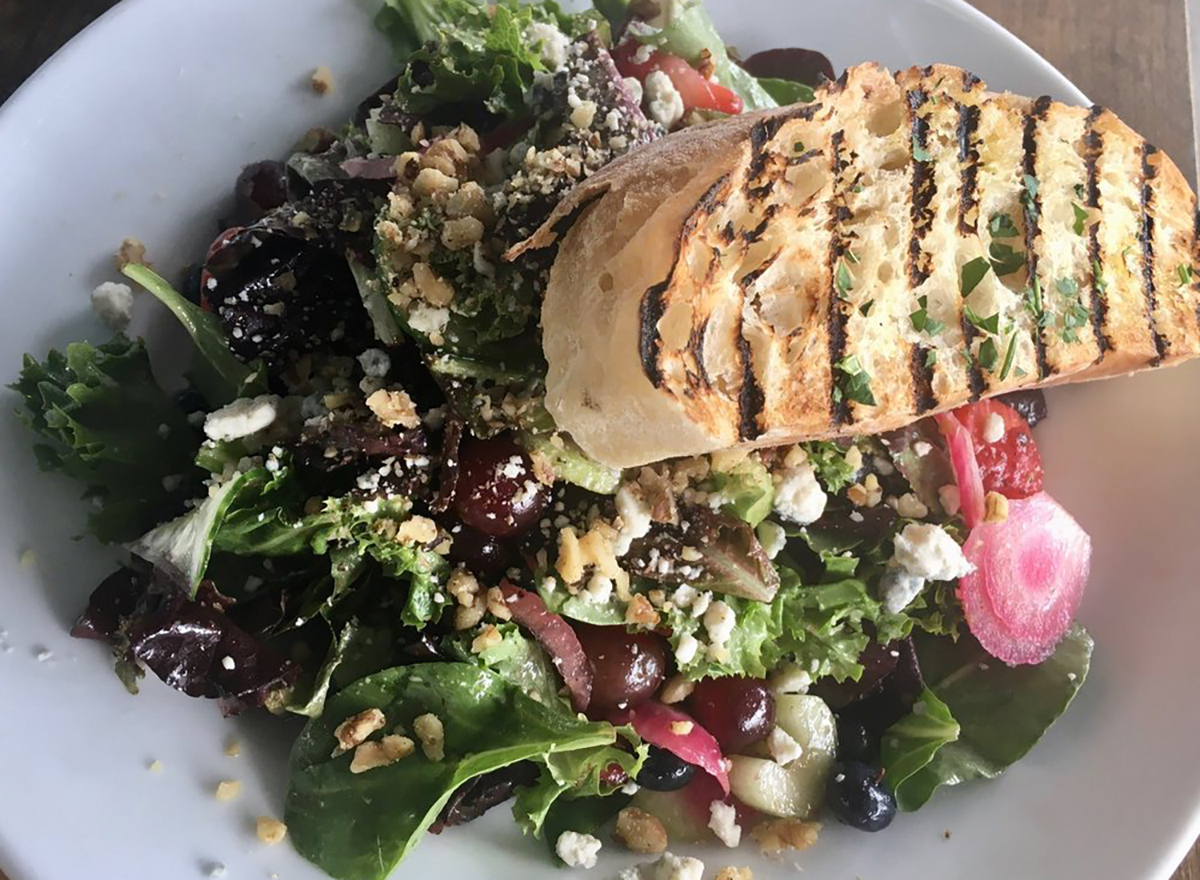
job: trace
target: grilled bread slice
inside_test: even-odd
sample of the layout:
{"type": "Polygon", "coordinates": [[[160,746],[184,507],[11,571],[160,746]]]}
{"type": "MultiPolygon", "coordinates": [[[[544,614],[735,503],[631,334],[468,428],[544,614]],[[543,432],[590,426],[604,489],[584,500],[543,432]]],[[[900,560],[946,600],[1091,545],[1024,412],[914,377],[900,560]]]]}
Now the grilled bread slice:
{"type": "Polygon", "coordinates": [[[627,466],[735,446],[761,446],[887,430],[975,399],[1025,387],[1104,377],[1182,361],[1200,354],[1200,279],[1191,272],[1197,255],[1196,198],[1171,160],[1102,107],[1079,108],[990,91],[971,73],[944,65],[893,73],[864,64],[819,89],[814,102],[740,117],[670,136],[610,165],[571,194],[542,229],[509,256],[560,240],[543,307],[543,339],[549,366],[547,404],[555,419],[588,453],[608,465],[627,466]]]}

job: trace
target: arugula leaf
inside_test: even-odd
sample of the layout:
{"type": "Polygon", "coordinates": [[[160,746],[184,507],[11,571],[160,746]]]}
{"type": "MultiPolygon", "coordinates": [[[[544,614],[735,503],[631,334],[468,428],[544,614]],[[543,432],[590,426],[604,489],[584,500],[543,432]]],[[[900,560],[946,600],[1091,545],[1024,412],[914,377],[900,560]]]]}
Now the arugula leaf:
{"type": "Polygon", "coordinates": [[[835,285],[840,299],[848,299],[848,294],[854,289],[854,279],[845,261],[839,261],[835,279],[835,285]]]}
{"type": "Polygon", "coordinates": [[[60,471],[85,485],[85,496],[103,506],[88,515],[88,528],[102,543],[129,541],[180,510],[197,485],[199,474],[190,464],[200,440],[182,412],[154,380],[144,343],[119,336],[98,347],[84,342],[69,344],[64,352],[51,350],[42,363],[27,354],[18,380],[9,386],[21,395],[24,405],[17,417],[42,439],[33,448],[41,470],[60,471]]]}
{"type": "Polygon", "coordinates": [[[1030,217],[1037,217],[1037,198],[1039,190],[1039,183],[1036,177],[1028,174],[1023,174],[1023,191],[1021,194],[1021,201],[1030,217]]]}
{"type": "Polygon", "coordinates": [[[329,699],[323,716],[310,720],[292,750],[285,820],[298,852],[338,880],[382,880],[410,853],[455,790],[466,782],[489,771],[529,759],[546,764],[566,753],[614,745],[618,731],[607,723],[591,723],[538,703],[493,673],[460,663],[432,663],[388,669],[356,682],[329,699]],[[372,707],[385,713],[388,731],[398,724],[411,731],[414,718],[427,712],[437,715],[445,727],[445,759],[430,762],[419,750],[398,762],[358,774],[350,773],[351,754],[332,757],[334,730],[345,718],[372,707]]]}
{"type": "Polygon", "coordinates": [[[907,781],[930,764],[943,746],[958,740],[961,728],[948,708],[930,689],[926,687],[913,706],[911,713],[887,729],[882,737],[881,758],[888,783],[902,808],[907,809],[907,781]]]}
{"type": "Polygon", "coordinates": [[[1194,275],[1194,268],[1189,264],[1180,264],[1177,268],[1177,272],[1179,280],[1177,286],[1182,287],[1188,286],[1192,284],[1194,275]]]}
{"type": "Polygon", "coordinates": [[[962,296],[966,297],[974,290],[987,274],[991,267],[987,260],[981,257],[976,257],[962,266],[960,287],[962,296]]]}
{"type": "MultiPolygon", "coordinates": [[[[938,788],[980,778],[993,778],[1025,755],[1065,710],[1087,677],[1093,646],[1092,639],[1078,623],[1072,627],[1049,659],[1038,665],[1009,667],[987,654],[973,637],[965,636],[957,641],[918,633],[913,636],[919,662],[928,690],[942,703],[959,728],[959,736],[936,749],[929,761],[906,776],[895,790],[899,808],[911,811],[923,806],[938,788]]],[[[889,753],[893,762],[904,756],[903,740],[889,753]]],[[[934,711],[944,734],[951,729],[944,715],[934,711]]],[[[906,760],[909,769],[916,762],[911,755],[906,760]]],[[[885,758],[889,779],[892,771],[885,758]]],[[[911,717],[899,723],[912,723],[911,717]]]]}
{"type": "Polygon", "coordinates": [[[978,352],[978,360],[981,368],[991,371],[993,371],[997,362],[998,356],[998,351],[993,337],[989,337],[980,344],[978,352]]]}
{"type": "Polygon", "coordinates": [[[1094,288],[1097,294],[1102,297],[1107,295],[1108,282],[1104,277],[1102,267],[1098,259],[1093,259],[1092,263],[1094,288]]]}
{"type": "Polygon", "coordinates": [[[240,397],[256,396],[267,392],[265,367],[259,362],[248,365],[234,355],[228,344],[219,320],[214,313],[204,311],[173,289],[169,283],[144,265],[132,263],[122,269],[122,273],[151,293],[170,309],[191,337],[200,358],[193,366],[193,380],[209,404],[215,408],[240,397]]]}

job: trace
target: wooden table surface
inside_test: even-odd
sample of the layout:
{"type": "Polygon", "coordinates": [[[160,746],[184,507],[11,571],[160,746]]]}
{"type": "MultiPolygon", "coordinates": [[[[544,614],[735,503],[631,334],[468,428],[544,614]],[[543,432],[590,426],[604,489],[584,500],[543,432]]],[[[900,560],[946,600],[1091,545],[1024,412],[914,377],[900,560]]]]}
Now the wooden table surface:
{"type": "MultiPolygon", "coordinates": [[[[1193,184],[1196,170],[1184,0],[981,0],[971,2],[1013,32],[1071,78],[1091,99],[1114,110],[1130,125],[1172,156],[1193,184]]],[[[115,0],[0,0],[0,102],[4,101],[49,55],[111,5],[115,0]]],[[[1172,880],[1200,880],[1200,845],[1190,853],[1172,880]]]]}

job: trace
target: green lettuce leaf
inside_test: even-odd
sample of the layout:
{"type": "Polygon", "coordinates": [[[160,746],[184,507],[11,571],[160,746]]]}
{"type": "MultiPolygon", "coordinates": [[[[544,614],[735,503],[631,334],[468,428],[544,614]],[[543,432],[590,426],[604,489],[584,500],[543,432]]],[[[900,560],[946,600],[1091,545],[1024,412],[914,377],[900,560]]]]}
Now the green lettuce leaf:
{"type": "Polygon", "coordinates": [[[791,80],[776,78],[758,77],[757,82],[779,105],[783,106],[798,103],[810,103],[815,99],[815,94],[811,86],[791,80]]]}
{"type": "Polygon", "coordinates": [[[718,494],[726,500],[722,509],[755,527],[771,513],[774,497],[774,486],[771,475],[765,466],[756,458],[751,457],[743,460],[728,470],[711,472],[699,487],[705,492],[718,494]]]}
{"type": "Polygon", "coordinates": [[[808,456],[808,462],[812,465],[819,480],[830,494],[837,494],[854,482],[854,478],[857,470],[846,461],[845,449],[833,441],[814,441],[802,445],[808,456]]]}
{"type": "Polygon", "coordinates": [[[927,687],[914,704],[912,711],[885,732],[882,740],[881,758],[889,785],[899,800],[908,795],[907,782],[931,763],[940,749],[959,738],[961,729],[948,707],[927,687]]]}
{"type": "Polygon", "coordinates": [[[621,471],[595,462],[567,436],[561,434],[539,433],[524,431],[519,436],[519,442],[533,457],[538,458],[554,474],[555,478],[581,487],[597,494],[614,495],[621,481],[621,471]]]}
{"type": "Polygon", "coordinates": [[[384,0],[384,4],[375,18],[375,25],[392,43],[397,61],[404,63],[412,53],[429,41],[436,40],[441,29],[471,16],[483,4],[462,0],[384,0]]]}
{"type": "Polygon", "coordinates": [[[559,695],[560,683],[549,655],[533,640],[525,636],[518,626],[512,623],[500,623],[496,627],[502,637],[500,643],[492,645],[477,653],[471,650],[471,643],[475,634],[471,632],[456,633],[443,644],[449,655],[456,660],[489,669],[511,684],[546,705],[567,705],[559,695]]]}
{"type": "Polygon", "coordinates": [[[936,734],[928,720],[909,716],[890,729],[884,740],[884,767],[891,781],[894,767],[898,782],[893,782],[898,805],[903,810],[913,811],[924,805],[939,787],[996,776],[1025,755],[1067,708],[1087,677],[1094,642],[1081,625],[1073,626],[1050,658],[1038,665],[1010,667],[987,654],[973,637],[965,636],[957,641],[918,633],[913,637],[919,663],[929,692],[938,702],[932,705],[945,743],[935,748],[936,734]],[[960,728],[958,737],[948,737],[953,721],[960,728]],[[924,730],[924,742],[919,742],[914,732],[924,730]]]}
{"type": "Polygon", "coordinates": [[[219,320],[214,313],[205,311],[182,296],[166,281],[146,266],[131,263],[122,270],[124,274],[147,290],[168,307],[191,337],[199,356],[193,364],[192,379],[210,406],[219,407],[239,397],[252,397],[267,392],[265,367],[259,362],[248,365],[239,359],[230,348],[219,320]]]}
{"type": "Polygon", "coordinates": [[[558,772],[564,772],[558,756],[579,750],[592,750],[615,744],[618,731],[609,724],[588,722],[536,702],[492,672],[460,663],[433,663],[388,669],[354,683],[327,700],[325,714],[309,722],[293,747],[284,821],[299,853],[338,880],[383,880],[415,846],[458,786],[484,773],[527,759],[546,764],[554,756],[558,772]],[[400,761],[359,774],[350,774],[351,754],[330,757],[336,742],[332,732],[345,718],[372,707],[383,711],[389,731],[398,724],[411,731],[414,718],[427,712],[437,715],[445,727],[445,758],[437,763],[427,759],[420,749],[400,761]]]}
{"type": "Polygon", "coordinates": [[[62,472],[84,484],[86,497],[94,499],[100,507],[89,516],[89,530],[103,542],[129,541],[182,509],[183,501],[195,491],[200,474],[190,465],[200,440],[182,412],[155,382],[143,342],[119,336],[99,347],[83,342],[69,344],[64,352],[51,351],[42,363],[27,354],[18,380],[10,386],[23,397],[24,408],[16,415],[43,439],[33,447],[41,470],[62,472]]]}

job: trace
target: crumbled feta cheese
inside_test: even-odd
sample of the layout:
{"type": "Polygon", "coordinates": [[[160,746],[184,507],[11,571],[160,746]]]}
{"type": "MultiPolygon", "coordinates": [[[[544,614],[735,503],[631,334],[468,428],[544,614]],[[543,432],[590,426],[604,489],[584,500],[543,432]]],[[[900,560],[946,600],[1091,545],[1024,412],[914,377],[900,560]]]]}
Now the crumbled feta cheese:
{"type": "Polygon", "coordinates": [[[626,483],[620,487],[616,495],[615,502],[621,521],[621,526],[614,544],[614,554],[618,557],[625,556],[634,541],[646,535],[650,530],[652,523],[649,506],[634,484],[626,483]]]}
{"type": "Polygon", "coordinates": [[[681,609],[686,608],[693,603],[698,596],[698,592],[691,585],[683,584],[676,588],[672,595],[671,600],[676,607],[681,609]]]}
{"type": "Polygon", "coordinates": [[[560,859],[569,867],[580,867],[588,869],[596,866],[598,854],[602,846],[601,841],[592,835],[569,831],[565,831],[558,838],[555,845],[555,850],[560,859]]]}
{"type": "Polygon", "coordinates": [[[774,559],[786,546],[787,537],[783,527],[769,520],[765,520],[758,525],[756,532],[756,536],[769,559],[774,559]]]}
{"type": "Polygon", "coordinates": [[[631,97],[634,104],[641,105],[644,91],[641,81],[634,77],[624,77],[623,82],[631,97]]]}
{"type": "Polygon", "coordinates": [[[257,397],[239,399],[207,415],[204,422],[204,431],[209,438],[217,441],[238,439],[258,432],[270,426],[277,419],[280,397],[273,395],[262,395],[257,397]]]}
{"type": "Polygon", "coordinates": [[[710,817],[708,826],[714,833],[727,847],[734,848],[740,844],[742,829],[738,826],[735,806],[714,799],[710,804],[710,817]]]}
{"type": "Polygon", "coordinates": [[[680,637],[677,647],[675,651],[676,664],[680,667],[686,666],[692,662],[697,655],[700,646],[698,641],[692,634],[686,633],[680,637]]]}
{"type": "Polygon", "coordinates": [[[385,378],[391,369],[391,360],[389,355],[381,349],[372,348],[362,352],[357,358],[366,376],[373,378],[385,378]]]}
{"type": "Polygon", "coordinates": [[[824,513],[828,498],[818,482],[812,466],[807,464],[801,467],[784,470],[776,487],[774,509],[782,517],[800,525],[807,525],[819,519],[824,513]]]}
{"type": "Polygon", "coordinates": [[[650,873],[645,876],[645,880],[702,880],[705,867],[703,861],[690,857],[678,857],[667,851],[650,867],[650,873]]]}
{"type": "Polygon", "coordinates": [[[938,489],[939,500],[946,514],[950,516],[954,516],[958,514],[961,509],[961,499],[959,487],[954,484],[946,484],[938,489]]]}
{"type": "Polygon", "coordinates": [[[560,69],[567,63],[571,41],[569,37],[551,23],[535,22],[526,30],[525,39],[530,44],[539,44],[540,58],[552,72],[560,69]]]}
{"type": "Polygon", "coordinates": [[[705,614],[709,607],[712,601],[712,591],[706,591],[701,593],[695,598],[691,604],[691,614],[693,618],[698,618],[705,614]]]}
{"type": "Polygon", "coordinates": [[[132,318],[133,300],[133,292],[127,284],[106,282],[96,287],[91,295],[93,309],[103,322],[113,330],[120,332],[127,328],[132,318]]]}
{"type": "Polygon", "coordinates": [[[898,613],[910,604],[923,589],[925,585],[925,579],[915,575],[902,568],[889,568],[881,578],[879,588],[879,593],[885,608],[890,613],[898,613]]]}
{"type": "Polygon", "coordinates": [[[681,96],[668,75],[661,71],[655,70],[647,76],[644,85],[648,113],[650,117],[669,129],[684,116],[684,104],[681,96]]]}
{"type": "Polygon", "coordinates": [[[930,453],[933,449],[932,445],[925,441],[916,441],[913,445],[913,449],[918,457],[924,457],[930,453]]]}
{"type": "Polygon", "coordinates": [[[727,643],[736,625],[736,616],[732,608],[722,600],[716,600],[711,603],[704,615],[703,620],[707,632],[711,642],[716,645],[723,645],[727,643]]]}
{"type": "Polygon", "coordinates": [[[447,308],[439,308],[431,307],[423,303],[414,303],[408,314],[408,324],[412,329],[429,336],[441,333],[447,326],[449,319],[449,312],[447,308]]]}
{"type": "Polygon", "coordinates": [[[584,595],[585,601],[598,604],[606,603],[610,600],[613,590],[613,580],[600,574],[594,574],[589,580],[584,595]]]}
{"type": "Polygon", "coordinates": [[[803,748],[791,735],[781,728],[777,726],[772,729],[767,740],[768,749],[773,760],[781,766],[786,766],[801,757],[803,753],[803,748]]]}
{"type": "Polygon", "coordinates": [[[236,662],[232,656],[226,654],[221,661],[222,667],[226,670],[231,671],[236,668],[236,662]]]}
{"type": "Polygon", "coordinates": [[[1006,432],[1006,427],[1003,419],[997,412],[993,412],[988,415],[985,421],[982,434],[983,440],[988,443],[996,443],[1003,439],[1006,432]]]}
{"type": "Polygon", "coordinates": [[[896,537],[894,543],[894,558],[896,563],[912,575],[928,580],[947,581],[956,579],[974,571],[974,566],[967,561],[958,543],[940,526],[928,523],[909,523],[896,537]]]}
{"type": "Polygon", "coordinates": [[[812,678],[809,672],[795,663],[785,663],[772,672],[768,680],[769,687],[777,694],[800,693],[805,693],[812,682],[812,678]]]}

